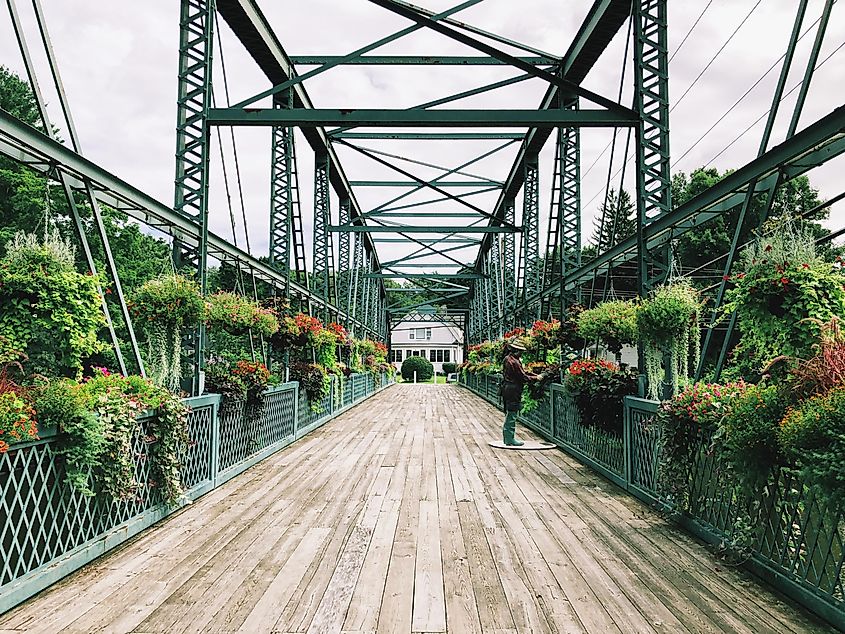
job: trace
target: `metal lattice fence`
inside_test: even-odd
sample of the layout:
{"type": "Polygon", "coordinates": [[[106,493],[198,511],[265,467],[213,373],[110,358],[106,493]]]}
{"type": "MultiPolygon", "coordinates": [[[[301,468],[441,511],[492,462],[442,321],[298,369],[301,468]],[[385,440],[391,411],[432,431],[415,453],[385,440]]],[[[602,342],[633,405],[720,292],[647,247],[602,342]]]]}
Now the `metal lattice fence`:
{"type": "MultiPolygon", "coordinates": [[[[58,436],[45,434],[40,440],[16,445],[0,457],[0,614],[176,510],[163,504],[151,474],[147,426],[153,420],[151,412],[139,418],[132,440],[135,487],[129,499],[115,501],[96,491],[93,497],[83,496],[67,484],[58,436]]],[[[390,375],[375,377],[368,375],[350,375],[341,388],[337,384],[322,403],[323,413],[312,412],[295,382],[269,389],[257,405],[239,400],[222,403],[219,394],[187,399],[189,441],[183,460],[182,476],[187,500],[195,499],[305,433],[307,425],[324,422],[392,381],[390,375]]]]}
{"type": "MultiPolygon", "coordinates": [[[[845,627],[845,516],[842,508],[819,498],[812,490],[783,469],[775,469],[757,492],[744,494],[733,476],[709,450],[711,439],[702,435],[690,471],[689,507],[680,513],[681,524],[710,543],[739,547],[749,554],[749,562],[755,571],[831,622],[845,627]]],[[[614,434],[582,423],[575,402],[562,385],[553,385],[534,411],[520,417],[520,421],[640,498],[677,512],[675,503],[663,490],[660,479],[661,430],[654,420],[659,403],[635,397],[625,397],[623,434],[614,434]]],[[[459,382],[496,406],[498,377],[463,373],[459,382]]]]}

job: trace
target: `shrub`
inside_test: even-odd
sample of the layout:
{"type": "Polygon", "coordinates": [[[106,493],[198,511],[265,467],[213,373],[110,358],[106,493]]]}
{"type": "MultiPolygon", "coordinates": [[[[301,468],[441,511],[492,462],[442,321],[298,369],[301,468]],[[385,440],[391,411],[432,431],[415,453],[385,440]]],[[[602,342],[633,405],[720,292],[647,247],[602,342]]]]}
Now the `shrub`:
{"type": "Polygon", "coordinates": [[[564,384],[574,399],[583,424],[616,434],[621,434],[623,426],[623,396],[637,394],[637,372],[630,368],[622,368],[617,364],[604,360],[583,359],[574,362],[567,368],[564,384]]]}
{"type": "Polygon", "coordinates": [[[290,370],[290,376],[291,380],[298,381],[301,387],[305,392],[309,402],[312,411],[320,411],[322,400],[329,394],[331,387],[330,379],[324,368],[318,364],[298,362],[291,365],[290,370]]]}
{"type": "Polygon", "coordinates": [[[811,397],[794,408],[789,409],[780,423],[778,434],[780,446],[786,457],[794,463],[805,482],[819,487],[823,493],[837,501],[845,500],[845,386],[840,386],[825,393],[811,397]]]}
{"type": "Polygon", "coordinates": [[[5,453],[11,444],[37,439],[37,428],[35,411],[31,403],[23,394],[13,391],[0,392],[0,454],[5,453]]]}
{"type": "Polygon", "coordinates": [[[623,345],[636,343],[638,337],[636,317],[637,311],[637,305],[631,301],[605,301],[592,309],[583,311],[578,317],[577,331],[580,336],[589,341],[601,341],[611,353],[619,357],[623,345]]]}
{"type": "Polygon", "coordinates": [[[445,362],[442,364],[443,372],[450,374],[457,372],[457,364],[453,362],[445,362]]]}
{"type": "Polygon", "coordinates": [[[105,422],[90,407],[82,385],[71,380],[63,379],[42,383],[37,389],[35,398],[39,416],[43,425],[56,427],[59,433],[58,452],[65,460],[65,480],[73,489],[86,496],[94,495],[90,477],[101,464],[101,457],[107,445],[105,422]]]}
{"type": "Polygon", "coordinates": [[[413,381],[415,372],[417,381],[426,381],[432,378],[434,373],[434,369],[432,363],[428,360],[422,357],[416,356],[411,356],[404,360],[401,367],[401,374],[403,379],[407,381],[413,381]]]}

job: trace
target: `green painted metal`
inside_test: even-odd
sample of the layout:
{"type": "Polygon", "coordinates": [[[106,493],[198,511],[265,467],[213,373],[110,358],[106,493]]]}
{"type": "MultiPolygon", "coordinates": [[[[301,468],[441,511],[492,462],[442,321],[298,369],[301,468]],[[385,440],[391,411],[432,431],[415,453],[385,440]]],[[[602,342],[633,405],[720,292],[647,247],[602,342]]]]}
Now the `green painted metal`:
{"type": "MultiPolygon", "coordinates": [[[[338,304],[348,300],[351,282],[350,275],[351,261],[350,240],[351,234],[347,233],[340,233],[338,240],[338,265],[336,273],[337,283],[337,290],[338,304]]],[[[350,200],[341,198],[339,208],[339,220],[340,224],[348,224],[350,220],[350,200]]]]}
{"type": "Polygon", "coordinates": [[[413,279],[417,278],[437,280],[446,279],[469,279],[473,280],[482,279],[484,276],[478,273],[394,273],[372,272],[366,274],[364,278],[402,278],[413,279]]]}
{"type": "Polygon", "coordinates": [[[638,262],[638,291],[641,296],[646,296],[652,288],[662,283],[668,275],[670,255],[668,241],[659,252],[644,240],[643,228],[659,218],[667,216],[672,209],[669,140],[669,125],[667,0],[638,0],[634,5],[634,70],[635,86],[634,95],[635,107],[642,122],[637,131],[636,157],[637,189],[637,210],[639,247],[638,262]]]}
{"type": "MultiPolygon", "coordinates": [[[[507,65],[507,63],[493,57],[485,56],[403,56],[399,55],[389,56],[363,55],[347,60],[344,56],[321,55],[301,55],[290,57],[294,64],[301,65],[316,65],[321,66],[326,64],[339,65],[395,65],[408,66],[413,65],[448,66],[507,65]]],[[[561,60],[557,58],[541,56],[527,57],[523,56],[518,58],[525,63],[541,66],[554,66],[561,60]]]]}
{"type": "MultiPolygon", "coordinates": [[[[212,59],[215,0],[181,0],[178,88],[177,95],[177,126],[175,196],[174,209],[198,224],[201,229],[197,245],[189,245],[180,240],[174,242],[174,258],[177,269],[187,266],[196,271],[202,293],[206,293],[207,283],[208,232],[208,197],[210,154],[209,139],[206,122],[211,100],[212,59]]],[[[199,394],[201,373],[204,361],[205,326],[202,322],[196,332],[187,338],[184,347],[187,355],[192,356],[193,370],[192,394],[199,394]]]]}
{"type": "MultiPolygon", "coordinates": [[[[350,181],[351,186],[368,187],[419,187],[418,181],[394,181],[382,180],[378,181],[368,180],[350,181]]],[[[502,183],[496,181],[482,180],[475,181],[437,181],[437,187],[492,187],[497,188],[501,187],[502,183]]]]}
{"type": "Polygon", "coordinates": [[[385,233],[483,233],[518,233],[522,229],[497,226],[461,226],[455,225],[449,226],[445,225],[435,226],[411,226],[403,225],[389,226],[349,225],[341,226],[333,225],[328,227],[329,232],[385,233]]]}
{"type": "Polygon", "coordinates": [[[528,299],[538,294],[541,290],[542,263],[539,252],[539,170],[538,157],[535,155],[527,160],[525,164],[526,172],[524,182],[522,223],[523,227],[520,266],[522,272],[522,299],[527,318],[531,321],[539,317],[539,305],[532,309],[528,303],[528,299]]]}
{"type": "MultiPolygon", "coordinates": [[[[420,25],[414,25],[391,34],[343,56],[337,57],[333,63],[328,63],[301,75],[294,75],[287,80],[238,103],[235,107],[242,108],[292,87],[299,87],[304,81],[349,61],[356,59],[369,52],[421,29],[420,25]]],[[[438,20],[480,3],[483,0],[468,0],[434,16],[433,20],[438,20]]],[[[289,57],[285,56],[288,64],[292,71],[293,63],[289,57]]],[[[273,35],[272,29],[266,24],[266,31],[273,35]]]]}
{"type": "Polygon", "coordinates": [[[427,27],[469,47],[500,60],[533,76],[544,80],[550,84],[558,87],[571,94],[582,97],[593,103],[604,107],[610,112],[615,113],[624,118],[638,119],[637,114],[613,101],[586,89],[580,85],[565,78],[521,61],[517,58],[482,41],[473,38],[460,31],[451,28],[445,24],[426,15],[416,7],[392,0],[369,0],[370,2],[427,27]]]}
{"type": "MultiPolygon", "coordinates": [[[[293,129],[288,127],[272,127],[271,159],[270,241],[269,254],[271,264],[286,275],[288,282],[283,295],[290,297],[291,258],[292,222],[294,200],[293,189],[293,164],[294,157],[293,142],[293,129]]],[[[274,103],[278,107],[286,107],[286,104],[274,103]]]]}
{"type": "Polygon", "coordinates": [[[315,158],[313,237],[313,257],[312,261],[313,287],[316,294],[327,302],[326,310],[322,313],[324,320],[329,320],[331,316],[331,306],[336,306],[337,290],[335,285],[334,268],[334,253],[329,226],[331,222],[329,179],[330,164],[326,155],[315,158]]]}
{"type": "Polygon", "coordinates": [[[471,212],[433,211],[426,212],[379,212],[373,215],[374,218],[436,218],[440,219],[445,218],[479,218],[479,214],[471,212]]]}
{"type": "MultiPolygon", "coordinates": [[[[503,267],[502,271],[503,281],[503,299],[505,326],[509,327],[513,325],[518,301],[516,277],[517,267],[515,234],[503,234],[502,239],[502,251],[503,267]]],[[[512,198],[505,201],[503,216],[506,222],[515,223],[515,202],[512,198]]]]}
{"type": "Polygon", "coordinates": [[[210,108],[207,121],[210,126],[274,126],[323,127],[332,125],[378,127],[541,127],[553,128],[559,126],[576,127],[631,127],[638,124],[638,118],[628,112],[618,113],[612,110],[582,109],[577,111],[502,109],[401,110],[383,109],[310,109],[298,108],[282,110],[257,108],[248,109],[232,108],[210,108]]]}
{"type": "MultiPolygon", "coordinates": [[[[559,195],[558,211],[560,220],[560,287],[558,291],[562,309],[573,303],[581,301],[580,291],[568,292],[562,281],[570,271],[580,267],[582,244],[580,146],[580,131],[576,128],[567,128],[562,133],[563,138],[559,142],[558,149],[562,153],[561,184],[559,195]]],[[[564,107],[578,108],[578,101],[571,101],[564,107]]]]}
{"type": "MultiPolygon", "coordinates": [[[[151,480],[151,464],[147,430],[153,418],[142,415],[132,437],[134,476],[138,484],[137,495],[130,500],[114,502],[99,492],[93,499],[73,491],[65,481],[64,462],[58,451],[59,439],[55,436],[15,446],[14,450],[0,455],[0,473],[5,474],[4,489],[8,494],[0,497],[0,534],[4,535],[4,556],[0,562],[0,613],[4,612],[182,508],[184,504],[169,507],[161,503],[157,488],[151,480]]],[[[188,419],[189,446],[183,463],[182,476],[188,504],[310,432],[391,383],[389,376],[381,375],[376,382],[369,373],[346,378],[343,398],[328,398],[319,414],[314,412],[296,383],[287,383],[267,390],[259,419],[247,424],[246,404],[241,401],[229,401],[221,406],[220,395],[208,395],[185,400],[191,408],[188,419]]],[[[339,378],[332,377],[332,395],[339,394],[339,378]]]]}
{"type": "Polygon", "coordinates": [[[526,136],[522,133],[498,132],[453,132],[449,133],[435,132],[409,132],[405,133],[393,132],[336,132],[331,134],[332,138],[364,140],[521,140],[526,136]]]}
{"type": "MultiPolygon", "coordinates": [[[[470,238],[456,237],[449,237],[445,238],[422,238],[418,241],[427,244],[442,243],[459,243],[466,246],[480,244],[480,240],[470,238]]],[[[392,238],[374,237],[372,241],[379,243],[406,244],[408,240],[401,238],[392,238]]]]}

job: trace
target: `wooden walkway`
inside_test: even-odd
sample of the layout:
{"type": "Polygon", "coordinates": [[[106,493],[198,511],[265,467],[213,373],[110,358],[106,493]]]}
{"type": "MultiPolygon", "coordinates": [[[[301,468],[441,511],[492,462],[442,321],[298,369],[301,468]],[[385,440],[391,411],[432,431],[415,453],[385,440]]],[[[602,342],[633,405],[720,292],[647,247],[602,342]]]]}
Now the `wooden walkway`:
{"type": "Polygon", "coordinates": [[[819,632],[830,631],[745,575],[721,565],[699,544],[677,531],[651,510],[557,450],[541,452],[494,451],[485,443],[499,434],[500,413],[459,386],[395,386],[356,407],[302,441],[282,451],[122,547],[0,618],[0,632],[134,632],[143,633],[218,632],[399,633],[411,632],[496,633],[563,632],[628,633],[669,632],[819,632]]]}

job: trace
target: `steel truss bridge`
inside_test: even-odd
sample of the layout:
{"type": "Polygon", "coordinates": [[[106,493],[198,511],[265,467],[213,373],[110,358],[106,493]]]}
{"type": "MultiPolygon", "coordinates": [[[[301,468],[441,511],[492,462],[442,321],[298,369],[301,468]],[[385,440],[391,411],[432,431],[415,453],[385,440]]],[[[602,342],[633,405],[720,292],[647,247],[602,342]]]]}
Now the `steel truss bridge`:
{"type": "MultiPolygon", "coordinates": [[[[164,205],[84,157],[72,121],[39,0],[33,0],[41,41],[46,51],[71,139],[64,144],[0,111],[0,151],[58,180],[69,195],[80,191],[91,201],[99,236],[86,236],[77,209],[70,203],[92,271],[89,238],[103,241],[125,323],[132,327],[99,213],[99,204],[111,206],[173,238],[175,263],[194,272],[205,291],[210,259],[230,263],[317,316],[342,322],[358,335],[386,339],[392,324],[405,318],[409,307],[393,308],[388,300],[391,293],[426,292],[450,303],[449,321],[465,327],[470,344],[542,318],[560,317],[573,302],[584,300],[583,289],[613,268],[628,263],[636,269],[637,289],[641,295],[665,281],[671,269],[671,241],[721,215],[739,209],[743,218],[754,195],[763,195],[770,210],[777,188],[845,152],[845,107],[839,107],[799,130],[798,123],[819,58],[833,2],[827,0],[813,31],[814,40],[785,141],[773,145],[772,131],[790,70],[809,0],[800,0],[756,158],[682,206],[672,205],[669,143],[668,0],[595,0],[565,53],[553,55],[460,21],[455,15],[483,0],[468,0],[439,13],[395,0],[368,0],[390,13],[404,18],[410,26],[344,55],[289,56],[255,0],[181,0],[175,190],[173,206],[164,205]],[[264,126],[272,135],[269,259],[262,259],[209,230],[211,163],[215,133],[227,126],[264,126]],[[317,108],[307,93],[306,81],[330,69],[359,65],[506,66],[519,73],[512,77],[404,109],[317,108]],[[588,126],[630,130],[636,170],[636,233],[587,261],[582,260],[582,215],[580,129],[588,126]],[[222,19],[264,75],[270,88],[256,87],[253,97],[222,107],[212,99],[224,92],[211,72],[222,19]],[[627,23],[630,29],[630,62],[634,77],[633,103],[629,106],[582,86],[602,53],[627,23]],[[456,143],[487,141],[499,144],[458,166],[448,168],[400,158],[373,148],[395,140],[456,143]],[[439,108],[528,80],[543,82],[547,90],[534,109],[439,108]],[[466,56],[385,56],[370,53],[417,30],[432,30],[474,52],[466,56]],[[299,129],[314,156],[313,209],[302,209],[295,129],[299,129]],[[549,225],[540,227],[540,167],[540,150],[548,143],[554,144],[549,225]],[[490,179],[466,171],[503,147],[519,146],[506,177],[490,179]],[[362,157],[394,179],[350,180],[339,158],[340,151],[362,157]],[[355,192],[377,187],[403,188],[404,194],[373,208],[361,205],[355,192]],[[498,199],[491,205],[474,204],[474,195],[494,191],[498,199]],[[402,200],[419,191],[434,197],[419,204],[402,200]],[[414,284],[399,289],[384,285],[392,277],[414,284]],[[438,168],[439,177],[422,176],[415,167],[438,168]],[[448,211],[432,203],[449,201],[448,211]]],[[[34,86],[47,131],[52,129],[37,83],[29,46],[14,0],[7,0],[26,67],[34,86]]],[[[723,264],[728,274],[739,246],[737,233],[723,264]]],[[[197,370],[201,369],[204,336],[194,339],[197,370]]],[[[144,372],[134,335],[131,342],[134,364],[144,372]]],[[[112,329],[121,365],[132,366],[125,359],[112,329]]],[[[717,289],[717,306],[726,288],[717,289]]]]}

